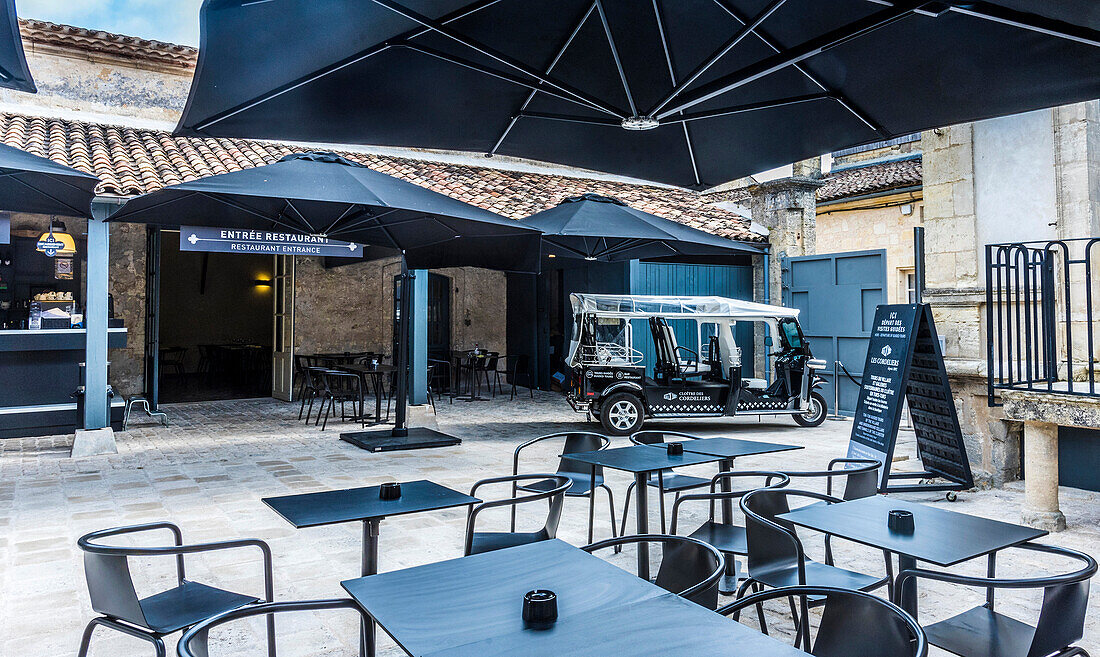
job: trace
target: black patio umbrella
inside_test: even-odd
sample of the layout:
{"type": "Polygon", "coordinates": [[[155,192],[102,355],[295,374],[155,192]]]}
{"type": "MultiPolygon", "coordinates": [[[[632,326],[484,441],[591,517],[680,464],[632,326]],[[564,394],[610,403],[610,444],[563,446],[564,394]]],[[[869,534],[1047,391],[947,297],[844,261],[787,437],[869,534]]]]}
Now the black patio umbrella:
{"type": "MultiPolygon", "coordinates": [[[[172,185],[129,201],[109,220],[167,226],[190,225],[253,230],[276,230],[330,237],[371,246],[374,256],[401,255],[403,281],[409,268],[472,266],[508,271],[538,272],[539,232],[485,210],[373,170],[331,153],[301,153],[288,155],[273,164],[172,185]]],[[[409,295],[404,294],[400,329],[402,337],[397,356],[397,403],[395,436],[405,435],[409,295]]]]}
{"type": "Polygon", "coordinates": [[[734,242],[634,208],[616,199],[595,194],[586,194],[564,199],[560,204],[522,219],[521,224],[543,231],[543,252],[557,256],[603,261],[698,256],[719,256],[737,253],[763,253],[763,245],[749,242],[734,242]]]}
{"type": "Polygon", "coordinates": [[[26,60],[21,37],[19,30],[17,14],[14,0],[0,0],[0,87],[36,94],[37,90],[30,73],[26,60]]]}
{"type": "Polygon", "coordinates": [[[91,218],[90,204],[95,194],[95,188],[99,181],[96,177],[16,148],[0,144],[0,210],[91,218]]]}
{"type": "Polygon", "coordinates": [[[833,150],[941,126],[1100,97],[1100,4],[1093,0],[533,0],[283,0],[251,3],[206,0],[201,11],[201,49],[195,80],[176,135],[261,137],[447,149],[532,158],[690,187],[706,187],[833,150]]]}

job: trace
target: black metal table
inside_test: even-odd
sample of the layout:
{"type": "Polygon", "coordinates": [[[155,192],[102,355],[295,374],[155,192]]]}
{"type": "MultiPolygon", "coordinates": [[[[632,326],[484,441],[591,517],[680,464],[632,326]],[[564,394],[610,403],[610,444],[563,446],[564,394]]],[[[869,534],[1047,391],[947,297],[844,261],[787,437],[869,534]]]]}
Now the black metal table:
{"type": "MultiPolygon", "coordinates": [[[[899,561],[899,572],[915,567],[918,560],[945,567],[982,556],[988,556],[990,570],[994,567],[996,552],[1047,535],[1045,531],[966,514],[885,496],[873,496],[836,504],[810,506],[777,516],[794,524],[897,554],[899,561]],[[895,509],[913,512],[915,530],[912,534],[894,532],[888,526],[888,513],[895,509]]],[[[916,614],[916,583],[906,592],[895,590],[895,602],[911,613],[916,614]]]]}
{"type": "MultiPolygon", "coordinates": [[[[724,457],[719,463],[719,471],[723,473],[732,471],[734,458],[803,449],[802,446],[720,437],[712,437],[683,441],[685,451],[724,457]]],[[[727,559],[726,572],[719,585],[720,592],[727,595],[735,592],[738,584],[737,577],[737,565],[733,559],[727,559]]],[[[732,524],[733,520],[732,500],[721,500],[722,519],[724,523],[732,524]]],[[[728,478],[721,481],[721,492],[729,492],[733,489],[728,478]]]]}
{"type": "Polygon", "coordinates": [[[383,377],[396,371],[396,367],[392,365],[382,364],[374,366],[352,363],[332,365],[333,369],[344,371],[359,375],[365,381],[365,377],[370,377],[375,393],[375,413],[373,417],[365,413],[362,395],[360,396],[359,413],[355,420],[360,420],[371,418],[377,423],[381,422],[382,381],[383,377]]]}
{"type": "Polygon", "coordinates": [[[733,641],[752,655],[788,657],[805,654],[672,594],[605,561],[556,539],[341,582],[346,590],[407,653],[416,656],[564,655],[580,656],[715,654],[729,652],[733,641]],[[551,630],[525,629],[521,616],[522,596],[532,589],[548,589],[557,593],[558,621],[551,630]]]}
{"type": "MultiPolygon", "coordinates": [[[[678,467],[715,462],[725,460],[723,456],[690,452],[685,449],[684,453],[671,456],[663,445],[636,445],[620,448],[565,454],[560,455],[562,459],[592,465],[593,487],[595,486],[595,465],[633,473],[635,477],[635,490],[637,510],[637,534],[648,534],[648,475],[656,471],[663,490],[663,479],[662,470],[678,467]]],[[[644,542],[638,545],[638,576],[649,579],[649,545],[644,542]]]]}
{"type": "MultiPolygon", "coordinates": [[[[266,498],[261,500],[297,529],[358,521],[363,522],[363,546],[361,574],[365,576],[377,573],[378,563],[378,539],[381,520],[387,517],[456,507],[479,503],[479,499],[426,480],[401,483],[401,497],[395,500],[382,500],[379,496],[379,486],[375,486],[266,498]]],[[[361,646],[363,654],[372,657],[375,651],[375,636],[373,624],[363,627],[361,646]]]]}

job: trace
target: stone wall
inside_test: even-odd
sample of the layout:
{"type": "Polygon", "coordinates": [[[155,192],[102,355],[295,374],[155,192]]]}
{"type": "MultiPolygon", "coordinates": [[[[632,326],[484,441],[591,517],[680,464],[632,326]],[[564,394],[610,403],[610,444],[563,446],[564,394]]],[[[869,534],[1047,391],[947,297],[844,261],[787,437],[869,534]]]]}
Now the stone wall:
{"type": "MultiPolygon", "coordinates": [[[[295,346],[298,353],[361,351],[392,352],[393,300],[393,278],[400,273],[400,263],[394,259],[348,265],[326,270],[319,258],[298,257],[296,261],[295,346]]],[[[451,279],[451,342],[454,349],[472,348],[475,342],[481,347],[502,352],[506,351],[506,283],[504,273],[474,268],[450,268],[435,271],[451,279]]]]}
{"type": "Polygon", "coordinates": [[[83,52],[62,50],[24,41],[27,59],[39,92],[33,95],[11,90],[0,90],[0,104],[6,109],[40,114],[43,109],[99,114],[114,118],[107,121],[116,125],[122,116],[151,121],[176,123],[185,103],[193,74],[191,68],[150,65],[144,65],[138,60],[124,60],[83,52]]]}
{"type": "Polygon", "coordinates": [[[109,357],[111,364],[111,384],[123,395],[141,394],[144,388],[144,356],[146,299],[145,288],[146,266],[146,226],[138,224],[114,223],[110,227],[108,287],[114,301],[115,316],[122,318],[128,330],[127,347],[110,350],[109,357]]]}
{"type": "MultiPolygon", "coordinates": [[[[911,210],[909,215],[903,214],[901,206],[843,209],[833,210],[828,206],[819,206],[816,222],[816,235],[817,253],[822,254],[881,249],[886,250],[887,270],[887,303],[907,303],[905,282],[905,274],[913,272],[914,264],[913,241],[913,228],[922,225],[923,203],[920,199],[906,204],[911,210]]],[[[881,203],[894,203],[887,198],[881,203]]]]}

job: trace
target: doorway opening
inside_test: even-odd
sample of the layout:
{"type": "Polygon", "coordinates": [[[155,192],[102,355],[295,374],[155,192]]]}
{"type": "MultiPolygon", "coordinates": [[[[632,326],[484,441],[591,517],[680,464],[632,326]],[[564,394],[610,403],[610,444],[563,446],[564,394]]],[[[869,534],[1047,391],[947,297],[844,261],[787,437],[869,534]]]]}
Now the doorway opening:
{"type": "Polygon", "coordinates": [[[159,402],[163,403],[265,397],[272,395],[272,373],[275,275],[272,256],[226,253],[181,252],[176,232],[163,231],[164,239],[160,241],[158,342],[156,346],[159,364],[156,371],[159,402]]]}

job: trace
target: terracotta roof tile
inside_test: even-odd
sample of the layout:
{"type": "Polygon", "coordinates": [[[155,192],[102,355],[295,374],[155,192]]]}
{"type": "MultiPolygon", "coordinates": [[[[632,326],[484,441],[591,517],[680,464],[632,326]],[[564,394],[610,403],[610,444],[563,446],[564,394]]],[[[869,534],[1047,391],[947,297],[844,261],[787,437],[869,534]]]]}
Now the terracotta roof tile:
{"type": "Polygon", "coordinates": [[[847,169],[829,174],[823,178],[825,185],[817,191],[817,202],[832,201],[854,196],[891,190],[906,187],[922,185],[922,159],[917,157],[912,159],[874,164],[856,168],[847,169]]]}
{"type": "MultiPolygon", "coordinates": [[[[289,152],[304,150],[279,144],[232,139],[176,138],[167,132],[0,113],[0,134],[4,143],[98,176],[102,182],[96,191],[103,194],[131,196],[202,177],[272,163],[289,152]]],[[[749,232],[747,219],[709,204],[702,195],[690,191],[558,175],[499,170],[492,168],[368,154],[343,152],[343,156],[380,171],[512,218],[518,219],[552,206],[569,196],[592,192],[615,197],[636,208],[731,239],[759,242],[761,238],[749,232]]]]}
{"type": "Polygon", "coordinates": [[[151,62],[184,68],[194,68],[197,60],[198,49],[193,47],[123,35],[108,32],[32,19],[19,19],[20,32],[25,43],[31,48],[38,44],[97,52],[138,61],[151,62]]]}

